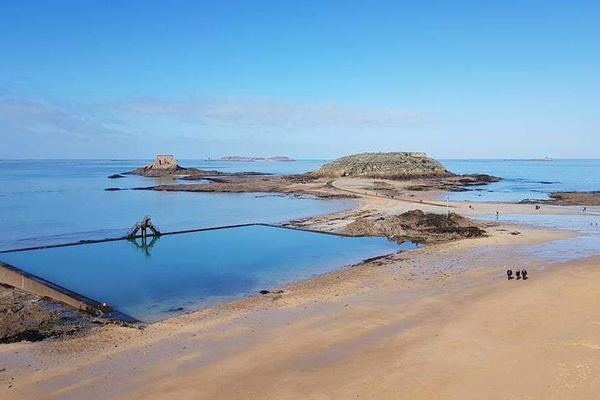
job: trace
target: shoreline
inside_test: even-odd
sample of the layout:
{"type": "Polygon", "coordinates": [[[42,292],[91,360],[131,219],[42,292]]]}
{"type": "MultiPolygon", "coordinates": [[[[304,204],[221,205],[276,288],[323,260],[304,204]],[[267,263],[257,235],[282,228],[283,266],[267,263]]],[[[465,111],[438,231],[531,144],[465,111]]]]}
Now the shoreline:
{"type": "MultiPolygon", "coordinates": [[[[485,223],[488,236],[429,245],[418,249],[372,260],[276,288],[266,295],[254,295],[153,323],[141,330],[115,326],[97,326],[81,337],[32,343],[16,343],[0,347],[0,397],[9,399],[46,398],[50,399],[98,396],[105,398],[213,398],[236,399],[243,393],[249,398],[307,398],[324,395],[333,398],[363,397],[390,398],[468,398],[475,386],[488,398],[499,399],[516,395],[511,386],[489,388],[457,377],[471,375],[470,364],[477,363],[482,382],[499,376],[514,379],[502,365],[510,361],[502,351],[510,352],[512,358],[534,359],[536,367],[518,371],[522,379],[535,380],[536,373],[555,373],[557,367],[529,350],[540,348],[534,339],[545,332],[527,322],[542,318],[536,312],[549,309],[537,299],[566,279],[575,294],[582,283],[594,284],[573,275],[572,269],[600,275],[600,257],[555,264],[519,251],[539,244],[576,237],[577,233],[505,223],[501,220],[485,223]],[[508,333],[487,332],[484,322],[505,330],[513,313],[526,315],[518,340],[508,333]],[[510,282],[506,289],[505,267],[529,269],[529,281],[510,282]],[[528,302],[505,302],[509,293],[526,293],[518,285],[534,288],[528,302]],[[495,362],[482,367],[481,345],[495,362]],[[457,325],[470,332],[465,338],[454,330],[457,325]],[[486,343],[492,339],[497,343],[491,347],[486,343]]],[[[354,190],[356,209],[293,221],[289,225],[326,232],[339,232],[355,218],[364,217],[376,219],[416,209],[443,214],[447,205],[436,200],[440,190],[412,192],[405,189],[406,182],[376,183],[383,180],[339,178],[319,191],[354,190]]],[[[499,214],[579,215],[582,211],[573,207],[545,206],[539,212],[527,204],[449,202],[452,211],[470,217],[499,214]]],[[[563,330],[559,323],[579,316],[566,294],[564,304],[553,304],[552,312],[562,315],[553,326],[563,330]]],[[[545,385],[519,386],[519,395],[548,398],[545,385]]],[[[576,344],[579,324],[572,323],[572,330],[565,333],[576,344]]],[[[577,306],[586,310],[594,303],[591,299],[577,306]]],[[[585,393],[594,393],[595,387],[581,386],[585,393]]],[[[573,376],[568,385],[582,385],[573,376]]],[[[548,327],[542,319],[540,327],[548,327]]]]}
{"type": "MultiPolygon", "coordinates": [[[[259,359],[274,357],[267,342],[282,330],[288,341],[298,337],[296,329],[322,332],[323,325],[314,326],[314,317],[343,319],[324,331],[324,340],[335,340],[327,346],[336,346],[336,334],[326,332],[335,327],[335,333],[346,324],[354,325],[366,318],[379,320],[378,315],[388,309],[382,316],[394,311],[394,304],[403,305],[398,311],[426,303],[431,296],[477,295],[505,282],[503,265],[493,265],[499,254],[521,246],[568,237],[566,233],[527,229],[519,236],[512,236],[499,225],[489,237],[434,245],[341,269],[314,278],[284,286],[268,295],[250,297],[155,323],[141,331],[113,326],[99,327],[82,338],[29,344],[21,343],[0,347],[0,354],[8,363],[8,370],[19,377],[13,383],[14,393],[1,386],[0,391],[10,398],[76,398],[93,393],[108,397],[118,395],[127,398],[160,398],[173,390],[177,398],[186,398],[186,388],[201,385],[204,395],[195,398],[237,398],[238,392],[234,389],[217,388],[221,379],[211,374],[209,365],[202,361],[208,356],[212,363],[229,365],[231,356],[230,347],[252,357],[267,350],[259,359]],[[202,362],[184,373],[166,372],[196,358],[202,362]],[[112,387],[90,386],[79,379],[87,376],[93,382],[100,378],[111,379],[112,387]],[[490,253],[473,260],[471,252],[489,248],[490,253]],[[150,367],[154,359],[164,365],[157,376],[150,367]],[[455,257],[460,266],[443,264],[446,256],[455,257]],[[211,347],[216,345],[219,350],[211,356],[211,347]],[[173,388],[163,386],[172,381],[177,382],[173,388]],[[245,343],[242,349],[235,343],[245,343]],[[33,362],[34,368],[26,367],[33,362]]],[[[248,371],[245,379],[236,383],[260,394],[262,398],[281,398],[258,389],[263,384],[272,389],[265,381],[254,382],[255,372],[248,371]]],[[[529,284],[560,268],[550,268],[542,274],[530,268],[531,281],[518,283],[529,284]]],[[[297,350],[285,351],[286,357],[300,357],[301,349],[316,347],[296,344],[297,350]]],[[[249,360],[227,367],[245,369],[257,363],[248,364],[249,360]]],[[[407,323],[417,329],[420,324],[407,314],[407,323]]],[[[311,393],[301,391],[290,398],[300,398],[311,393]]],[[[391,333],[385,327],[383,341],[391,333]]],[[[357,331],[359,343],[366,340],[357,331]]],[[[258,364],[264,369],[271,362],[258,364]]]]}

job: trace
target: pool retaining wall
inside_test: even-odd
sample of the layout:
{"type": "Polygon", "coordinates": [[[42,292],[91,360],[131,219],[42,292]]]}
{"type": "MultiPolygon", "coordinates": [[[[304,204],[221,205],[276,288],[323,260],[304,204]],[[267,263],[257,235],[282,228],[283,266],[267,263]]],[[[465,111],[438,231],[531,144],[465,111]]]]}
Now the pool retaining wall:
{"type": "Polygon", "coordinates": [[[127,322],[138,322],[137,320],[127,315],[112,309],[112,308],[97,301],[86,297],[77,293],[19,269],[9,264],[0,262],[0,283],[23,290],[41,297],[47,297],[58,302],[65,304],[79,310],[98,316],[113,318],[127,322]]]}

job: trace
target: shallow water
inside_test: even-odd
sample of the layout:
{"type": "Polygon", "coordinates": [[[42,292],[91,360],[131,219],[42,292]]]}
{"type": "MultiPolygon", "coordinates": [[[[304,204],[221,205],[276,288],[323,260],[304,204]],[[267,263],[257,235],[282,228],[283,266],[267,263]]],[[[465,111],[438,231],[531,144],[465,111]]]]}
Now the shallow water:
{"type": "Polygon", "coordinates": [[[120,241],[0,254],[0,260],[98,301],[110,304],[120,311],[144,321],[151,322],[208,305],[233,299],[296,280],[306,278],[359,262],[364,259],[417,247],[409,242],[399,245],[384,238],[354,238],[263,226],[247,227],[162,236],[147,249],[129,241],[120,241]]]}
{"type": "Polygon", "coordinates": [[[477,219],[491,221],[498,221],[502,223],[511,223],[551,229],[558,229],[571,231],[576,233],[575,237],[529,246],[518,251],[524,254],[531,255],[550,262],[567,262],[592,257],[600,254],[600,213],[588,212],[575,215],[532,215],[510,214],[501,215],[499,219],[492,215],[475,217],[477,219]]]}

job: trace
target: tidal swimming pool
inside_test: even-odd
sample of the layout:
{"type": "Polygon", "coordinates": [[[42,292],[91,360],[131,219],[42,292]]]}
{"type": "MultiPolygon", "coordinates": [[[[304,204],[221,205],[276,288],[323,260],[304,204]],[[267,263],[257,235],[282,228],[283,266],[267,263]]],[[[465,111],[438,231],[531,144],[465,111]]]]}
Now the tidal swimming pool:
{"type": "Polygon", "coordinates": [[[1,261],[97,301],[105,302],[122,312],[145,322],[152,322],[214,304],[238,298],[300,279],[304,279],[362,261],[368,258],[415,248],[415,244],[408,242],[400,244],[379,237],[347,237],[260,225],[163,236],[142,246],[139,239],[135,242],[125,240],[0,254],[1,261]]]}

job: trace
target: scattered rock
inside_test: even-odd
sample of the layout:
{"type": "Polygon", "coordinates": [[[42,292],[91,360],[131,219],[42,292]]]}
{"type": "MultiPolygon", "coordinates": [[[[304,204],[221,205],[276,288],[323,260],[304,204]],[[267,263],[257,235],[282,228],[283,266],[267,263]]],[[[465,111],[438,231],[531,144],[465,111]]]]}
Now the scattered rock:
{"type": "Polygon", "coordinates": [[[420,210],[414,210],[399,215],[374,218],[359,218],[345,227],[341,233],[358,236],[384,236],[396,241],[401,242],[408,240],[421,243],[441,242],[465,238],[479,237],[485,235],[485,230],[481,229],[478,224],[467,218],[454,213],[448,215],[442,214],[425,213],[420,210]]]}
{"type": "Polygon", "coordinates": [[[116,179],[125,178],[126,176],[119,174],[113,174],[108,176],[109,179],[116,179]]]}

